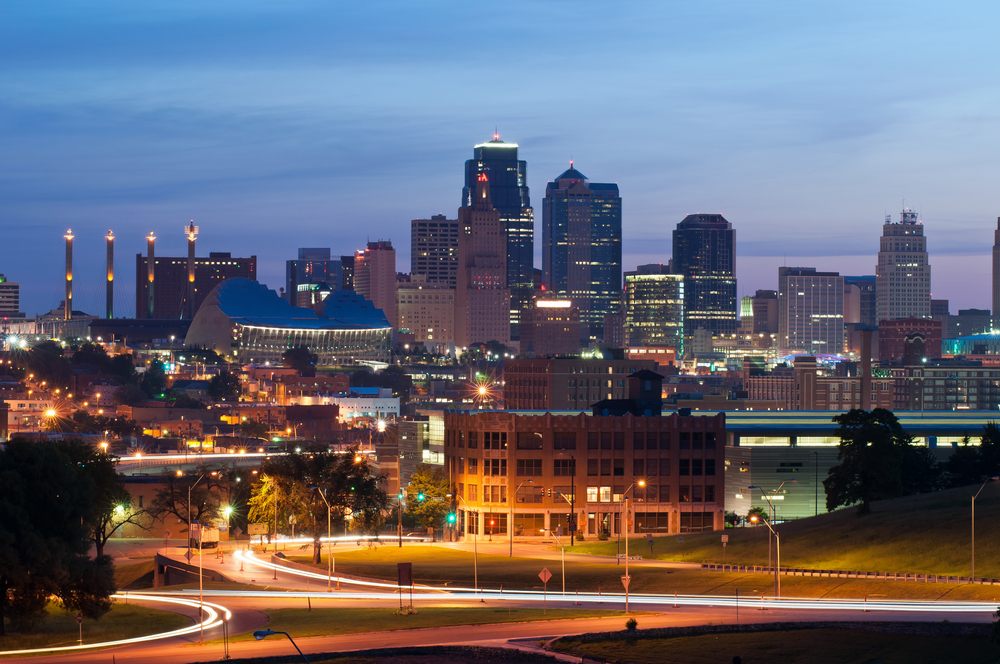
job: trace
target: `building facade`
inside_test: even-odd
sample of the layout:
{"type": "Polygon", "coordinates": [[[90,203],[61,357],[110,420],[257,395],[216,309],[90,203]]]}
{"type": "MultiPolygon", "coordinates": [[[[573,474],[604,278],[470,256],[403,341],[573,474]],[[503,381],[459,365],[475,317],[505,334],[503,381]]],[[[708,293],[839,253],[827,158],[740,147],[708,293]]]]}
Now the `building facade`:
{"type": "Polygon", "coordinates": [[[454,344],[455,289],[441,283],[429,283],[421,276],[411,276],[410,281],[399,283],[397,292],[399,325],[399,330],[409,330],[414,336],[414,340],[436,350],[442,350],[454,344]]]}
{"type": "Polygon", "coordinates": [[[778,299],[778,291],[770,290],[757,290],[751,300],[751,307],[753,324],[751,332],[758,334],[777,334],[779,330],[778,299]]]}
{"type": "Polygon", "coordinates": [[[719,214],[691,214],[681,221],[673,232],[673,249],[672,270],[685,277],[685,336],[690,338],[698,328],[706,329],[714,334],[735,332],[737,325],[737,304],[735,266],[735,233],[730,222],[719,214]]]}
{"type": "Polygon", "coordinates": [[[579,310],[573,301],[552,296],[540,292],[533,300],[530,306],[524,310],[521,323],[520,356],[525,357],[542,357],[579,354],[581,347],[581,333],[582,327],[579,310]]]}
{"type": "Polygon", "coordinates": [[[235,258],[228,252],[210,252],[208,257],[194,258],[194,277],[193,288],[189,289],[187,257],[173,257],[155,256],[150,270],[148,257],[141,254],[136,254],[136,319],[170,319],[189,318],[189,293],[193,293],[194,311],[198,309],[215,286],[226,280],[240,278],[256,280],[257,257],[235,258]]]}
{"type": "Polygon", "coordinates": [[[905,318],[896,320],[881,322],[878,331],[878,351],[879,361],[883,363],[919,363],[926,359],[940,358],[942,354],[942,327],[940,321],[924,318],[905,318]]]}
{"type": "Polygon", "coordinates": [[[578,358],[548,358],[544,359],[517,359],[506,362],[504,366],[504,395],[506,406],[511,409],[523,410],[574,411],[586,410],[600,400],[625,398],[628,393],[627,377],[633,373],[642,370],[655,370],[656,362],[649,360],[578,358]]]}
{"type": "Polygon", "coordinates": [[[354,291],[374,304],[376,308],[381,309],[393,327],[398,327],[396,253],[389,240],[380,240],[375,242],[368,242],[366,249],[355,252],[354,271],[354,291]]]}
{"type": "Polygon", "coordinates": [[[455,309],[455,339],[457,345],[464,348],[478,342],[496,341],[509,344],[511,337],[511,292],[508,287],[507,267],[509,263],[507,253],[509,244],[504,221],[491,201],[492,186],[486,171],[479,173],[476,194],[470,205],[459,209],[458,270],[456,280],[455,309]]]}
{"type": "Polygon", "coordinates": [[[577,306],[589,339],[595,341],[603,339],[604,320],[607,315],[618,310],[621,301],[622,279],[622,206],[617,184],[592,183],[572,165],[547,186],[543,207],[543,284],[559,297],[571,299],[577,306]]]}
{"type": "Polygon", "coordinates": [[[778,327],[780,350],[786,353],[829,354],[841,354],[844,348],[844,279],[837,272],[820,272],[810,267],[778,267],[778,327]]]}
{"type": "Polygon", "coordinates": [[[339,259],[331,259],[331,252],[329,248],[298,248],[297,259],[286,261],[286,282],[285,295],[291,305],[298,306],[311,306],[315,304],[319,293],[327,293],[342,288],[343,278],[342,266],[339,259]]]}
{"type": "Polygon", "coordinates": [[[685,281],[682,275],[668,273],[664,265],[644,265],[625,275],[624,299],[625,325],[624,339],[626,348],[673,348],[676,358],[684,355],[684,317],[685,281]]]}
{"type": "Polygon", "coordinates": [[[876,314],[879,326],[883,321],[907,318],[931,318],[931,275],[923,224],[914,210],[905,209],[901,212],[899,222],[893,222],[888,216],[884,222],[876,271],[876,314]]]}
{"type": "Polygon", "coordinates": [[[526,172],[526,162],[518,159],[518,144],[503,141],[497,131],[490,141],[474,145],[474,157],[465,162],[465,178],[462,196],[462,208],[472,208],[478,189],[480,175],[485,174],[490,185],[491,200],[503,226],[505,239],[505,284],[510,294],[510,309],[509,320],[513,337],[517,338],[521,311],[530,301],[533,292],[534,214],[531,204],[526,172]]]}
{"type": "Polygon", "coordinates": [[[415,219],[411,221],[411,277],[423,277],[428,284],[441,285],[454,289],[456,285],[458,241],[458,219],[449,219],[444,215],[434,215],[428,219],[415,219]]]}
{"type": "Polygon", "coordinates": [[[7,319],[19,319],[24,318],[24,314],[20,308],[20,286],[17,282],[9,281],[5,275],[0,274],[0,318],[7,319]]]}

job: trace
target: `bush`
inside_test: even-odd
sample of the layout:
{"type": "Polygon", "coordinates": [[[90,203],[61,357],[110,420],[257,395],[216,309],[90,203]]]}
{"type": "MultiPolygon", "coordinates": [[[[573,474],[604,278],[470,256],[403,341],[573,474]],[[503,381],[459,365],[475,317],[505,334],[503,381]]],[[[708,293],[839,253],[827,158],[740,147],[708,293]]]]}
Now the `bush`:
{"type": "Polygon", "coordinates": [[[637,628],[637,620],[634,618],[629,618],[626,622],[625,626],[628,632],[635,632],[637,628]]]}

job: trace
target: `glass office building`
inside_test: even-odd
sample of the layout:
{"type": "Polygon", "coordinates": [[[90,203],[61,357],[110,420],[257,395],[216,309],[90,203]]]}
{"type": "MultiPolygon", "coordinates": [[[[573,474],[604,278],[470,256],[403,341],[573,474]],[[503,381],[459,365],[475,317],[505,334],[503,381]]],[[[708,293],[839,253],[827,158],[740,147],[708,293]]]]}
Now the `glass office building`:
{"type": "Polygon", "coordinates": [[[667,273],[665,265],[647,265],[638,267],[635,272],[626,273],[624,290],[625,306],[625,343],[627,348],[669,347],[675,349],[677,358],[683,355],[684,287],[684,276],[667,273]]]}
{"type": "Polygon", "coordinates": [[[737,303],[735,268],[735,233],[730,223],[720,214],[691,214],[681,221],[673,232],[673,271],[684,276],[685,300],[685,337],[691,337],[696,329],[705,329],[713,334],[732,333],[737,329],[737,303]]]}

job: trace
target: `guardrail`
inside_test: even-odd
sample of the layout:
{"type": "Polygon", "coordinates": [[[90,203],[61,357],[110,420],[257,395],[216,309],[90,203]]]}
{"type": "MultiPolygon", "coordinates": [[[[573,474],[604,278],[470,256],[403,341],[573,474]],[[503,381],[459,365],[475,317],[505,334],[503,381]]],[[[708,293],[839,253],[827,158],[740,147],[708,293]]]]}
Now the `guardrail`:
{"type": "MultiPolygon", "coordinates": [[[[1000,578],[970,577],[958,575],[943,575],[907,572],[869,571],[823,570],[785,567],[781,567],[779,574],[792,576],[857,579],[867,579],[910,582],[989,585],[1000,585],[1000,578]]],[[[703,563],[701,568],[709,571],[774,574],[774,567],[765,565],[750,565],[703,563]]]]}

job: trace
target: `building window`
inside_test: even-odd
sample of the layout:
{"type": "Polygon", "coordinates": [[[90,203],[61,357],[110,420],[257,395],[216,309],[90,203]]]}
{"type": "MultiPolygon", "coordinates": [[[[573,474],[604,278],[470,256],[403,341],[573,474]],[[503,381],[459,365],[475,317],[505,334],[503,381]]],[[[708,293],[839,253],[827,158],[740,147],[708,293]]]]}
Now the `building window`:
{"type": "Polygon", "coordinates": [[[537,432],[517,432],[516,445],[518,450],[539,450],[543,449],[543,437],[541,433],[537,432]]]}
{"type": "Polygon", "coordinates": [[[669,485],[659,485],[659,492],[658,494],[659,498],[659,502],[666,503],[670,503],[670,489],[669,485]]]}
{"type": "Polygon", "coordinates": [[[697,476],[701,476],[703,473],[703,459],[693,459],[691,463],[692,463],[692,475],[697,476]]]}
{"type": "Polygon", "coordinates": [[[484,475],[489,476],[507,476],[507,459],[484,459],[484,475]]]}
{"type": "Polygon", "coordinates": [[[470,431],[468,434],[468,449],[478,449],[478,432],[474,431],[470,431]]]}
{"type": "Polygon", "coordinates": [[[613,437],[613,448],[616,450],[624,450],[625,446],[625,436],[624,432],[614,432],[613,437]]]}
{"type": "Polygon", "coordinates": [[[640,477],[645,476],[645,459],[638,458],[633,460],[633,475],[640,477]]]}
{"type": "Polygon", "coordinates": [[[714,476],[716,473],[716,463],[715,459],[706,459],[704,462],[705,466],[705,470],[704,474],[707,476],[714,476]]]}
{"type": "Polygon", "coordinates": [[[612,432],[601,432],[600,449],[603,450],[612,450],[612,432]]]}
{"type": "Polygon", "coordinates": [[[479,459],[471,457],[468,460],[468,474],[477,475],[479,471],[479,459]]]}
{"type": "Polygon", "coordinates": [[[638,450],[645,449],[646,435],[644,432],[633,432],[633,449],[638,450]]]}
{"type": "Polygon", "coordinates": [[[612,502],[612,488],[609,486],[600,486],[599,498],[600,502],[612,502]]]}
{"type": "Polygon", "coordinates": [[[516,464],[516,474],[519,476],[527,476],[532,477],[542,475],[542,459],[517,459],[516,464]]]}
{"type": "Polygon", "coordinates": [[[599,439],[598,432],[591,431],[587,433],[587,450],[597,450],[599,447],[598,443],[599,439]]]}
{"type": "Polygon", "coordinates": [[[594,503],[598,502],[599,491],[598,487],[594,486],[588,486],[586,494],[587,496],[587,502],[594,503]]]}
{"type": "Polygon", "coordinates": [[[553,448],[556,450],[575,450],[577,446],[576,437],[576,432],[554,432],[553,441],[553,448]]]}
{"type": "Polygon", "coordinates": [[[670,462],[670,458],[659,458],[659,475],[664,476],[669,476],[671,473],[670,462]]]}
{"type": "Polygon", "coordinates": [[[570,459],[555,459],[553,463],[553,474],[556,476],[571,476],[573,473],[574,460],[570,459]]]}
{"type": "Polygon", "coordinates": [[[624,459],[613,459],[613,475],[617,477],[621,477],[625,475],[624,471],[625,463],[624,459]]]}
{"type": "Polygon", "coordinates": [[[597,476],[599,473],[599,460],[591,458],[587,460],[587,472],[588,476],[597,476]]]}
{"type": "Polygon", "coordinates": [[[611,473],[611,459],[600,459],[600,474],[603,476],[609,476],[611,473]]]}
{"type": "Polygon", "coordinates": [[[686,459],[681,459],[679,462],[679,476],[690,476],[690,460],[686,459]]]}

